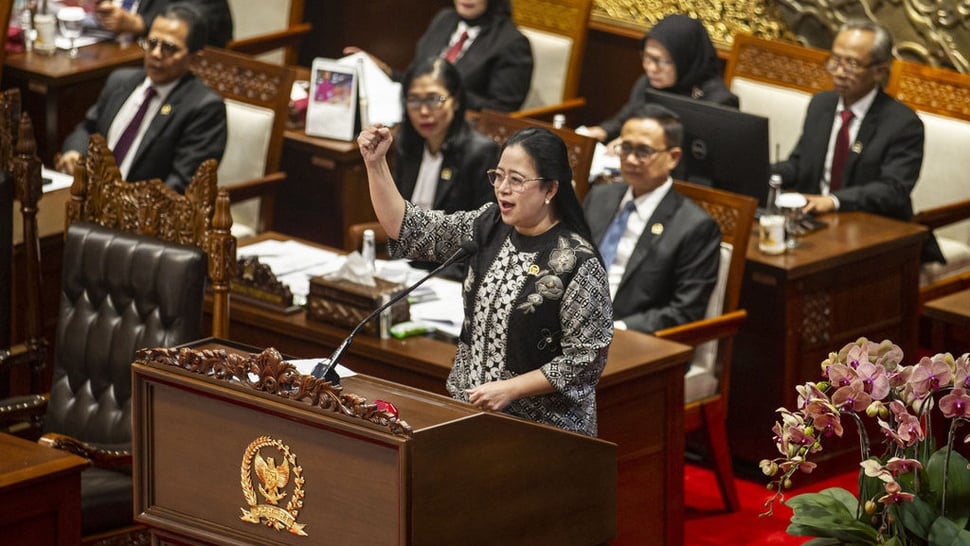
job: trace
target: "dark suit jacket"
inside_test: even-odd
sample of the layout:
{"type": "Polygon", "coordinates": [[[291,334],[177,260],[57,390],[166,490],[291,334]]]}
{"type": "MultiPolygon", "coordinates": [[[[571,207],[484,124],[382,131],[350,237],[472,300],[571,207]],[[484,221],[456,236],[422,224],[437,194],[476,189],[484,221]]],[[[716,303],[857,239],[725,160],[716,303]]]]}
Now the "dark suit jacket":
{"type": "MultiPolygon", "coordinates": [[[[442,146],[443,159],[441,171],[435,194],[433,208],[449,213],[457,211],[474,210],[489,201],[494,201],[494,192],[485,172],[496,166],[498,159],[498,146],[494,141],[476,131],[469,129],[462,145],[442,146]]],[[[421,153],[414,156],[398,155],[395,166],[395,180],[403,197],[408,200],[412,198],[422,158],[421,153]]]]}
{"type": "MultiPolygon", "coordinates": [[[[613,301],[614,319],[624,321],[628,328],[649,333],[703,318],[718,274],[721,236],[718,224],[702,209],[690,200],[672,189],[662,200],[647,223],[631,257],[613,301]],[[662,234],[654,234],[651,228],[655,223],[663,226],[662,234]]],[[[627,189],[626,183],[595,185],[584,200],[584,211],[594,241],[599,242],[610,223],[627,189]]]]}
{"type": "MultiPolygon", "coordinates": [[[[533,57],[529,41],[516,27],[512,19],[500,18],[485,27],[454,65],[461,76],[466,98],[466,108],[473,110],[490,109],[501,111],[512,111],[520,108],[529,91],[533,67],[533,57]]],[[[429,57],[439,56],[447,47],[450,38],[457,27],[459,18],[454,9],[448,8],[437,14],[417,44],[413,63],[429,57]]]]}
{"type": "MultiPolygon", "coordinates": [[[[192,0],[192,4],[201,11],[206,18],[208,29],[208,36],[207,45],[223,47],[233,38],[233,22],[227,0],[192,0]]],[[[142,16],[147,34],[155,17],[161,14],[170,4],[176,3],[172,0],[140,0],[137,13],[142,16]]]]}
{"type": "MultiPolygon", "coordinates": [[[[923,124],[915,112],[879,89],[869,110],[863,119],[845,164],[841,189],[833,192],[840,202],[840,211],[863,211],[907,221],[911,219],[913,212],[910,195],[919,176],[923,157],[924,135],[923,124]]],[[[803,193],[820,194],[826,153],[839,99],[835,91],[817,93],[809,103],[801,137],[787,160],[773,165],[772,171],[782,175],[785,187],[803,193]]],[[[924,261],[944,261],[935,240],[931,237],[924,248],[924,261]]]]}
{"type": "MultiPolygon", "coordinates": [[[[162,108],[152,120],[135,154],[127,179],[131,181],[158,178],[181,193],[201,163],[207,159],[221,160],[227,141],[227,127],[225,106],[221,97],[206,86],[201,80],[190,73],[184,76],[168,96],[162,108]]],[[[86,155],[90,135],[96,133],[106,135],[112,122],[126,100],[146,76],[143,68],[121,68],[110,75],[96,103],[87,112],[85,118],[65,140],[63,151],[74,150],[86,155]]]]}
{"type": "MultiPolygon", "coordinates": [[[[619,136],[623,124],[634,115],[639,107],[647,103],[646,90],[653,89],[649,84],[649,78],[644,74],[637,81],[632,89],[628,101],[619,112],[599,125],[607,132],[607,143],[619,136]]],[[[726,86],[721,78],[717,77],[703,82],[695,91],[699,95],[696,100],[701,100],[735,108],[739,107],[739,99],[726,86]]]]}

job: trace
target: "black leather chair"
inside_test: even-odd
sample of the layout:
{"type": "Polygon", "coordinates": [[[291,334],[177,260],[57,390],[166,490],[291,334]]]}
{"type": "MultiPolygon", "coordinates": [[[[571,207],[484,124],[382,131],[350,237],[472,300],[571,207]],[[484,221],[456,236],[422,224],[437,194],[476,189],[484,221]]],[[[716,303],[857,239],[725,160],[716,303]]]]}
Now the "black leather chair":
{"type": "Polygon", "coordinates": [[[90,459],[94,465],[82,472],[82,531],[85,536],[132,524],[131,432],[131,384],[130,365],[138,348],[171,346],[199,338],[201,332],[207,257],[201,249],[81,222],[69,226],[65,243],[62,285],[52,383],[41,442],[75,452],[90,459]]]}

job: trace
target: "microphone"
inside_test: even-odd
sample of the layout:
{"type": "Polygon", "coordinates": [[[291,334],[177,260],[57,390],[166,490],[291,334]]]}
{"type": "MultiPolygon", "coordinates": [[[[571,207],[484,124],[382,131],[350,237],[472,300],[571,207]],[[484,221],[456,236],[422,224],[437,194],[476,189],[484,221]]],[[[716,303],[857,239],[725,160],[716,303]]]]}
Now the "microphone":
{"type": "Polygon", "coordinates": [[[330,357],[329,361],[323,360],[312,370],[311,375],[319,379],[325,379],[336,385],[339,385],[339,377],[334,370],[334,368],[359,330],[368,322],[405,297],[429,279],[457,261],[477,253],[477,244],[471,240],[466,240],[461,243],[458,250],[433,270],[414,284],[399,292],[372,312],[355,326],[348,336],[342,342],[330,357]]]}

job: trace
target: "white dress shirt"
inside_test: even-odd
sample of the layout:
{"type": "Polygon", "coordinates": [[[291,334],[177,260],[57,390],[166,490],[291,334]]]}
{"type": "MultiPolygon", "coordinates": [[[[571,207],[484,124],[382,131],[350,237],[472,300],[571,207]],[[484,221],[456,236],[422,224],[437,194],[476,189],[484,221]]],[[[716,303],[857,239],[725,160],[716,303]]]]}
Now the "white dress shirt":
{"type": "Polygon", "coordinates": [[[422,161],[420,165],[414,189],[411,198],[412,203],[424,209],[429,210],[433,208],[438,183],[443,162],[443,155],[440,151],[436,154],[431,153],[426,145],[423,149],[422,161]]]}

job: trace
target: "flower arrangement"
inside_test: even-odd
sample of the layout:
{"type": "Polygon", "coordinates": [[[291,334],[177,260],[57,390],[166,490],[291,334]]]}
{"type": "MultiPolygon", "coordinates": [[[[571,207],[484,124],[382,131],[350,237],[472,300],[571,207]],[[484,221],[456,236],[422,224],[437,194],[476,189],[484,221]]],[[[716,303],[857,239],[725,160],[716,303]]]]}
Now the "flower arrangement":
{"type": "MultiPolygon", "coordinates": [[[[798,386],[797,409],[779,408],[780,419],[773,428],[774,440],[781,457],[761,461],[762,472],[773,478],[768,487],[775,492],[765,503],[767,510],[762,516],[771,516],[775,502],[785,502],[784,491],[790,488],[796,471],[810,473],[817,465],[809,459],[821,451],[826,438],[844,435],[844,422],[851,419],[858,431],[861,455],[858,496],[838,487],[796,496],[786,502],[793,512],[787,532],[792,535],[818,537],[808,543],[814,546],[837,544],[932,545],[970,545],[970,467],[966,458],[952,448],[959,426],[970,421],[970,354],[956,359],[948,353],[923,358],[915,365],[904,366],[902,349],[886,340],[878,344],[863,338],[830,355],[821,365],[823,381],[798,386]],[[883,438],[878,454],[874,454],[863,418],[876,419],[883,438]],[[933,419],[940,415],[949,421],[945,445],[938,449],[933,437],[933,419]]],[[[970,442],[970,434],[962,441],[970,442]]]]}

